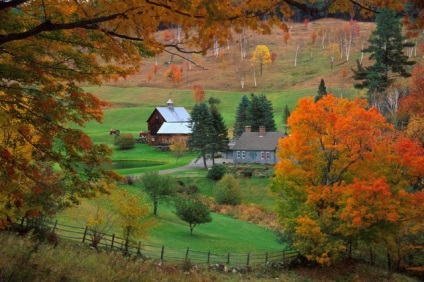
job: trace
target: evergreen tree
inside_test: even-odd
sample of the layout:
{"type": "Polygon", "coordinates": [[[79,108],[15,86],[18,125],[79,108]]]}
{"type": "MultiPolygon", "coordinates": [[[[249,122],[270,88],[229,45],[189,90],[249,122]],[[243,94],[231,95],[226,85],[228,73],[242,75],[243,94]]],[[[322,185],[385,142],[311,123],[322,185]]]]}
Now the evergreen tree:
{"type": "Polygon", "coordinates": [[[212,136],[213,142],[211,148],[211,156],[213,165],[215,164],[214,160],[216,151],[217,152],[224,152],[228,151],[228,145],[229,141],[228,134],[228,129],[221,114],[216,106],[211,106],[210,111],[212,118],[212,124],[214,129],[213,132],[214,136],[212,136]]]}
{"type": "Polygon", "coordinates": [[[266,97],[266,96],[262,94],[257,96],[252,93],[250,99],[251,97],[251,105],[249,113],[249,119],[251,122],[251,131],[258,132],[260,126],[265,126],[266,131],[276,131],[276,126],[273,115],[273,108],[272,104],[266,97]]]}
{"type": "Polygon", "coordinates": [[[287,132],[288,127],[287,125],[287,121],[290,115],[290,111],[287,105],[286,104],[283,112],[283,125],[285,132],[286,134],[287,132]]]}
{"type": "Polygon", "coordinates": [[[396,16],[396,12],[387,8],[380,10],[376,17],[376,21],[377,27],[372,33],[369,40],[370,46],[362,51],[372,54],[368,57],[376,62],[368,67],[364,67],[358,62],[357,70],[353,70],[355,79],[361,81],[354,85],[356,89],[368,88],[369,102],[373,101],[377,94],[382,93],[392,84],[396,76],[405,77],[409,77],[410,73],[406,70],[406,66],[413,65],[414,61],[409,61],[403,50],[406,47],[412,47],[414,43],[406,42],[401,33],[401,24],[399,20],[396,16]]]}
{"type": "Polygon", "coordinates": [[[249,119],[249,115],[251,103],[247,96],[245,95],[244,95],[241,100],[238,106],[236,113],[236,118],[234,126],[233,134],[234,138],[237,138],[241,136],[241,135],[245,130],[245,126],[252,125],[249,123],[251,123],[249,119]]]}
{"type": "Polygon", "coordinates": [[[213,118],[206,104],[203,102],[195,105],[192,111],[191,116],[190,126],[192,130],[192,134],[188,141],[188,146],[191,151],[196,151],[200,153],[203,159],[205,169],[207,169],[207,162],[206,164],[207,155],[212,152],[212,148],[211,144],[213,144],[215,140],[214,139],[216,135],[215,130],[213,124],[213,118]]]}
{"type": "Polygon", "coordinates": [[[326,88],[325,84],[324,79],[321,79],[318,89],[318,93],[316,97],[315,95],[315,103],[320,100],[323,96],[328,94],[326,88]]]}

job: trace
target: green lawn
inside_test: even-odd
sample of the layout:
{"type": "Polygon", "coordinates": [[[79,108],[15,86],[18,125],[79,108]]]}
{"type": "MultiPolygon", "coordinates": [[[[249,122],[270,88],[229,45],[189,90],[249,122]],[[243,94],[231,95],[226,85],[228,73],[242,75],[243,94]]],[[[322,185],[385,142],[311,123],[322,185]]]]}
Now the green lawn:
{"type": "MultiPolygon", "coordinates": [[[[239,178],[238,181],[241,187],[242,201],[246,203],[252,203],[263,207],[267,210],[270,211],[274,210],[276,201],[275,197],[270,194],[269,185],[271,180],[268,178],[258,178],[254,176],[251,178],[239,178]]],[[[214,197],[214,187],[217,183],[207,178],[206,179],[207,171],[197,170],[199,171],[185,171],[172,174],[175,178],[182,181],[186,186],[191,185],[196,185],[199,189],[199,193],[206,196],[210,197],[214,197]]]]}

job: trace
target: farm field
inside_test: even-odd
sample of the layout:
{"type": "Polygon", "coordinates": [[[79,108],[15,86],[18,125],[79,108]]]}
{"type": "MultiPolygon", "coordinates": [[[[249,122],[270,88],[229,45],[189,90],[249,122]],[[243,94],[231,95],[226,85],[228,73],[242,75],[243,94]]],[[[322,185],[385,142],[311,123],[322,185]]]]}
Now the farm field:
{"type": "MultiPolygon", "coordinates": [[[[310,37],[312,32],[324,28],[333,29],[335,25],[345,25],[349,22],[333,19],[324,19],[311,23],[309,27],[298,24],[292,24],[292,37],[286,45],[282,40],[282,31],[276,30],[269,36],[248,33],[246,42],[247,56],[241,60],[237,41],[224,48],[221,56],[216,57],[209,53],[205,57],[193,56],[191,68],[181,57],[175,56],[172,62],[184,69],[182,80],[176,84],[163,75],[168,68],[169,54],[163,54],[154,58],[146,58],[140,71],[124,80],[109,82],[102,86],[84,86],[85,90],[92,93],[101,99],[114,103],[111,107],[104,109],[104,119],[102,124],[91,122],[87,123],[83,130],[90,135],[94,142],[108,144],[113,148],[113,137],[109,135],[109,129],[118,129],[123,133],[130,133],[137,137],[139,132],[147,130],[147,120],[156,106],[165,106],[167,99],[172,99],[175,106],[183,106],[190,112],[195,104],[191,87],[200,85],[206,93],[205,101],[212,97],[220,99],[219,109],[229,129],[229,134],[231,138],[237,107],[243,95],[256,94],[264,94],[273,103],[274,117],[278,130],[282,131],[282,113],[286,104],[292,111],[298,100],[304,97],[314,97],[317,93],[319,81],[324,78],[328,92],[332,92],[337,96],[351,99],[364,96],[363,92],[354,89],[351,69],[362,56],[360,49],[374,26],[372,23],[358,23],[361,31],[353,41],[349,61],[343,52],[335,52],[334,62],[331,68],[329,45],[331,41],[328,37],[326,45],[318,40],[311,42],[310,37]],[[274,62],[265,66],[261,78],[256,71],[257,85],[253,85],[253,73],[255,69],[250,62],[251,53],[259,43],[268,46],[277,56],[274,62]],[[245,84],[241,89],[239,77],[244,76],[245,84]],[[157,71],[152,75],[152,69],[157,65],[157,71]]],[[[190,236],[188,225],[177,218],[171,206],[160,205],[157,219],[159,226],[151,231],[149,242],[177,247],[219,252],[271,251],[284,248],[284,245],[277,242],[277,236],[272,231],[233,218],[222,214],[213,214],[213,223],[195,227],[194,236],[190,236]]],[[[188,153],[176,163],[173,155],[168,152],[159,152],[153,147],[137,144],[134,149],[126,151],[115,151],[113,161],[137,161],[146,164],[139,167],[124,167],[116,170],[123,175],[139,175],[150,170],[163,170],[185,165],[198,156],[188,153]]],[[[276,200],[269,193],[269,179],[237,179],[243,188],[242,199],[244,203],[257,205],[267,211],[273,211],[276,200]]],[[[206,171],[199,169],[174,174],[174,177],[188,185],[195,184],[203,196],[213,199],[214,193],[214,183],[205,177],[206,171]]],[[[124,186],[132,193],[140,193],[140,189],[133,186],[124,186]]],[[[73,221],[64,215],[60,220],[73,221]]],[[[369,63],[366,54],[363,61],[365,65],[369,63]]]]}

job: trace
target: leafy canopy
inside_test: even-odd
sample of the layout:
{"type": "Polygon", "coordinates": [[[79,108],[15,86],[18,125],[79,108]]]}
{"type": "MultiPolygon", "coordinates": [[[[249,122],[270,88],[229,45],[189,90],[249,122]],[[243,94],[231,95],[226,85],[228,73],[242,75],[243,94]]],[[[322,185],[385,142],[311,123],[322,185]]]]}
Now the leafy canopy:
{"type": "Polygon", "coordinates": [[[424,150],[421,145],[394,132],[393,128],[375,108],[367,109],[367,101],[358,99],[351,101],[336,98],[330,93],[315,103],[313,98],[301,99],[287,121],[292,134],[279,142],[278,156],[280,160],[275,169],[276,176],[273,180],[272,189],[280,198],[278,205],[278,213],[284,230],[292,240],[294,246],[309,259],[327,265],[342,258],[348,249],[362,246],[387,248],[393,258],[407,252],[407,245],[411,243],[404,240],[407,236],[423,232],[424,223],[422,217],[424,198],[421,179],[424,175],[424,150]],[[412,187],[420,187],[413,192],[412,187]],[[402,242],[398,246],[394,242],[402,242]]]}

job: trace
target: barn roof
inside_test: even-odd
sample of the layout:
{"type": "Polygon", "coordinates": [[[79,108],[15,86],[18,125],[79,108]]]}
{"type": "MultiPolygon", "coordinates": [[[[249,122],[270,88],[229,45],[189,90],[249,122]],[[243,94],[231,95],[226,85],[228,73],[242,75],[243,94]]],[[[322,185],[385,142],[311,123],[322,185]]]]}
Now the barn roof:
{"type": "Polygon", "coordinates": [[[162,115],[166,122],[188,122],[190,119],[190,115],[184,107],[156,107],[156,108],[161,115],[162,115]]]}
{"type": "Polygon", "coordinates": [[[157,134],[191,134],[192,132],[191,128],[189,127],[190,123],[188,122],[164,122],[158,131],[157,134]]]}
{"type": "Polygon", "coordinates": [[[259,132],[244,132],[239,138],[231,149],[232,150],[239,150],[237,151],[243,150],[248,151],[252,150],[261,151],[274,151],[278,144],[279,139],[284,137],[286,133],[274,132],[266,132],[263,136],[259,136],[259,132]]]}

